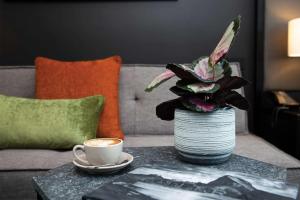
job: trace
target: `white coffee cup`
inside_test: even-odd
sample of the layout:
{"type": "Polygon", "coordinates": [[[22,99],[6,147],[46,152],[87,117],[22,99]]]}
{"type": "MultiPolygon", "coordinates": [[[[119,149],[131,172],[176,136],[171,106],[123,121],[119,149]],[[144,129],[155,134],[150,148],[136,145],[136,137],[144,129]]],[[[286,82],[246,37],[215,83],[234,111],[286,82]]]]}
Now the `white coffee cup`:
{"type": "Polygon", "coordinates": [[[73,149],[73,153],[76,158],[77,159],[81,162],[82,162],[88,165],[100,166],[103,165],[113,165],[117,164],[121,155],[123,148],[123,140],[116,138],[99,138],[95,139],[87,140],[82,144],[84,145],[75,145],[73,149]],[[86,156],[86,160],[83,160],[77,153],[78,149],[84,152],[86,156]]]}

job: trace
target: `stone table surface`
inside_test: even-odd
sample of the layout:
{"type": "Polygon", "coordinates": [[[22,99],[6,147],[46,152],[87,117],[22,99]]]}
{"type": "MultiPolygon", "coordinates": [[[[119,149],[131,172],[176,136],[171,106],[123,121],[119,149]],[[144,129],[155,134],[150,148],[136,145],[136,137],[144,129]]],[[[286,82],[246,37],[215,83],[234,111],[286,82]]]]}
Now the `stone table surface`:
{"type": "MultiPolygon", "coordinates": [[[[184,165],[199,167],[199,165],[195,165],[183,162],[178,159],[178,156],[174,147],[133,147],[129,148],[124,148],[124,151],[134,155],[134,161],[130,166],[119,172],[113,175],[94,175],[88,174],[75,167],[72,163],[67,164],[48,171],[45,175],[41,176],[33,177],[33,185],[38,194],[42,199],[57,200],[63,199],[64,200],[72,200],[81,199],[83,195],[96,189],[106,183],[126,173],[131,170],[144,165],[159,162],[166,162],[177,166],[184,165]]],[[[236,155],[233,155],[228,162],[222,164],[210,166],[202,166],[205,167],[214,168],[224,170],[242,172],[251,174],[266,178],[286,181],[286,169],[262,162],[236,155]]]]}

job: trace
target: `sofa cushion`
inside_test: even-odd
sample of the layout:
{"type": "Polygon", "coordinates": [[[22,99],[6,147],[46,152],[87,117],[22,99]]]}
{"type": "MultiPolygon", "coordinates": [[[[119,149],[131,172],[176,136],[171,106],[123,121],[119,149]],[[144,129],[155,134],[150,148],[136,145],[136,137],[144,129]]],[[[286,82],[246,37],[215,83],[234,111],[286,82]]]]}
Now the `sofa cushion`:
{"type": "Polygon", "coordinates": [[[81,144],[88,139],[95,138],[99,119],[99,115],[102,109],[104,98],[101,96],[92,96],[80,99],[48,100],[41,100],[0,95],[0,148],[36,148],[59,149],[70,149],[77,144],[81,144]]]}
{"type": "MultiPolygon", "coordinates": [[[[51,169],[72,161],[73,157],[72,151],[39,150],[33,150],[29,149],[25,150],[9,149],[5,150],[0,150],[0,170],[34,170],[51,169]]],[[[243,135],[237,135],[237,139],[235,153],[239,155],[244,156],[286,168],[300,168],[300,161],[288,155],[262,139],[251,134],[245,134],[243,135]]],[[[124,145],[127,147],[159,146],[174,146],[174,137],[170,135],[160,135],[158,136],[148,135],[142,136],[127,136],[124,145]]]]}
{"type": "MultiPolygon", "coordinates": [[[[122,128],[126,135],[143,135],[144,133],[156,135],[173,134],[173,122],[163,121],[156,117],[155,112],[156,105],[164,101],[175,98],[177,97],[169,91],[169,88],[175,84],[176,78],[171,79],[149,94],[143,91],[153,78],[165,70],[165,65],[139,64],[125,64],[121,67],[120,86],[119,84],[120,114],[122,128]]],[[[16,66],[10,66],[8,67],[0,67],[0,94],[25,97],[34,97],[35,89],[35,68],[32,66],[24,66],[20,67],[16,66]]],[[[237,133],[244,133],[248,132],[247,123],[247,113],[244,111],[236,109],[236,129],[237,133]]],[[[239,63],[230,63],[233,70],[233,75],[241,76],[241,72],[239,63]]],[[[237,90],[242,94],[244,94],[243,90],[237,90]]]]}
{"type": "Polygon", "coordinates": [[[119,79],[121,63],[122,61],[120,56],[113,56],[108,58],[88,61],[60,61],[42,57],[38,57],[35,59],[36,71],[36,98],[41,99],[64,99],[81,98],[94,95],[103,95],[105,99],[104,107],[100,117],[98,126],[97,137],[116,138],[124,139],[124,135],[121,128],[119,113],[119,102],[118,98],[119,92],[119,79]]]}

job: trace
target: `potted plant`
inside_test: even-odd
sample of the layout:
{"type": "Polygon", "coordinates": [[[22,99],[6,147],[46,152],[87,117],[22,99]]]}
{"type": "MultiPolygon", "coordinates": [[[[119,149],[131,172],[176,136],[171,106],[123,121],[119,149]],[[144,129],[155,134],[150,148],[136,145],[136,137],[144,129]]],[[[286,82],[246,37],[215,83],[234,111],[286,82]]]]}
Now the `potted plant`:
{"type": "Polygon", "coordinates": [[[175,147],[181,158],[187,161],[205,164],[214,164],[226,161],[232,153],[235,145],[235,113],[233,107],[246,110],[249,106],[247,100],[234,90],[244,86],[249,83],[245,79],[231,75],[232,71],[228,61],[224,58],[228,52],[232,42],[237,34],[240,27],[241,16],[238,16],[235,20],[231,22],[217,46],[209,57],[201,57],[194,61],[190,65],[176,64],[168,64],[165,72],[157,76],[147,87],[144,91],[150,92],[164,82],[176,76],[179,78],[175,86],[169,89],[179,97],[160,104],[156,107],[156,115],[163,120],[173,120],[175,117],[175,147]]]}

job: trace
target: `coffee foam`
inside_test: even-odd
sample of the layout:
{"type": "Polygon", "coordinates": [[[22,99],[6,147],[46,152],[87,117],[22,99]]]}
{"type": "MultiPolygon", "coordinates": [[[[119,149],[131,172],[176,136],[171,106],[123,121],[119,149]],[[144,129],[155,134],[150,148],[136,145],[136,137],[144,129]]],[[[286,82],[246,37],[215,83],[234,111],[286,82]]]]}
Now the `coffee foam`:
{"type": "Polygon", "coordinates": [[[116,144],[120,143],[120,140],[116,139],[98,139],[94,140],[90,140],[85,142],[86,145],[96,147],[105,147],[116,144]]]}

